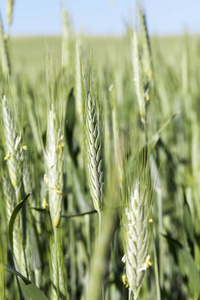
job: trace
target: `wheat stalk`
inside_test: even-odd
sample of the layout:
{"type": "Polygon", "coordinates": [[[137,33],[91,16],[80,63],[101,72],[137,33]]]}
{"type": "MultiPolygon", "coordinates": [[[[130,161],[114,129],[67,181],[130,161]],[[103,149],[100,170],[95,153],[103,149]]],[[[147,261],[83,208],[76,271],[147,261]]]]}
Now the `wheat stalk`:
{"type": "Polygon", "coordinates": [[[122,146],[120,143],[120,136],[119,123],[118,110],[117,103],[115,86],[113,85],[112,84],[109,88],[110,96],[111,94],[112,113],[112,119],[113,137],[113,141],[114,151],[115,161],[118,161],[117,166],[120,182],[121,187],[122,187],[123,175],[123,167],[122,154],[123,156],[122,150],[122,146]]]}

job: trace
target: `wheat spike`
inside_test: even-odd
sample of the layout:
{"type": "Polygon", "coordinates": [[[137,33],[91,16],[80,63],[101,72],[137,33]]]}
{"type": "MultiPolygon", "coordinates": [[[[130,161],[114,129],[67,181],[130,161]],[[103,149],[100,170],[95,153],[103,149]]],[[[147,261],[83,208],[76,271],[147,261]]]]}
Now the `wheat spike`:
{"type": "Polygon", "coordinates": [[[77,112],[82,124],[82,94],[81,77],[81,64],[80,59],[79,46],[79,42],[77,39],[76,44],[76,69],[75,80],[76,84],[75,88],[76,104],[77,112]]]}
{"type": "Polygon", "coordinates": [[[21,135],[17,134],[16,128],[14,123],[13,116],[8,106],[7,100],[5,96],[4,96],[1,101],[1,106],[3,123],[3,127],[5,142],[5,150],[6,154],[5,158],[3,159],[7,161],[7,163],[8,169],[11,182],[15,190],[17,202],[18,201],[22,200],[20,199],[19,198],[22,179],[22,167],[23,153],[23,149],[21,143],[21,135]]]}
{"type": "Polygon", "coordinates": [[[62,16],[63,30],[62,47],[62,66],[66,68],[69,66],[70,61],[69,40],[69,35],[70,37],[69,31],[68,16],[67,11],[63,9],[62,12],[62,16]]]}
{"type": "Polygon", "coordinates": [[[56,117],[55,110],[53,104],[49,110],[47,129],[47,138],[45,156],[46,180],[48,185],[49,199],[49,207],[53,225],[54,228],[57,228],[59,226],[61,215],[62,198],[63,190],[63,164],[64,160],[63,155],[63,137],[62,130],[58,126],[58,121],[56,117]]]}
{"type": "Polygon", "coordinates": [[[96,106],[94,101],[91,97],[90,93],[88,93],[87,100],[86,124],[86,145],[87,165],[89,181],[89,185],[91,194],[93,200],[94,206],[98,213],[100,214],[102,206],[103,200],[103,188],[104,182],[103,169],[102,152],[101,139],[99,125],[97,121],[97,117],[96,106]]]}
{"type": "Polygon", "coordinates": [[[9,58],[8,54],[7,43],[4,34],[3,25],[1,17],[1,14],[0,17],[0,62],[3,74],[6,76],[10,74],[10,69],[9,58]]]}
{"type": "Polygon", "coordinates": [[[14,0],[7,0],[6,4],[7,16],[8,24],[11,25],[13,16],[13,12],[14,0]]]}
{"type": "MultiPolygon", "coordinates": [[[[1,100],[1,109],[2,113],[3,127],[5,142],[5,152],[7,153],[4,159],[7,163],[8,171],[10,179],[6,181],[9,189],[9,182],[12,186],[10,185],[9,197],[6,190],[4,191],[5,195],[5,201],[8,201],[9,203],[7,207],[9,211],[7,211],[7,218],[11,216],[13,205],[17,204],[21,199],[22,170],[23,154],[23,149],[21,143],[21,135],[17,135],[16,127],[14,121],[13,116],[10,110],[5,95],[1,100]],[[12,194],[12,188],[14,192],[13,204],[10,203],[10,197],[12,194]]],[[[22,241],[21,226],[20,227],[21,220],[19,215],[15,222],[13,233],[13,252],[18,270],[23,274],[27,275],[27,270],[23,245],[22,241]]],[[[6,177],[3,179],[6,180],[6,177]]]]}
{"type": "Polygon", "coordinates": [[[7,229],[8,227],[10,218],[12,214],[14,208],[16,204],[15,193],[12,185],[10,181],[7,171],[6,167],[3,171],[2,182],[3,189],[3,193],[5,201],[6,215],[7,225],[7,229]]]}
{"type": "Polygon", "coordinates": [[[146,112],[145,99],[143,82],[142,71],[141,61],[140,60],[138,48],[138,38],[137,33],[135,30],[133,34],[132,45],[132,60],[133,64],[134,78],[136,93],[138,103],[139,107],[139,110],[142,122],[145,123],[146,116],[146,112]]]}
{"type": "Polygon", "coordinates": [[[148,91],[147,91],[152,84],[153,82],[153,72],[152,59],[150,41],[147,26],[146,19],[144,11],[139,7],[140,24],[141,30],[142,45],[143,51],[142,61],[144,77],[145,79],[145,89],[146,91],[145,98],[147,101],[149,100],[148,91]]]}
{"type": "Polygon", "coordinates": [[[139,181],[137,181],[133,190],[131,193],[130,198],[124,210],[123,223],[123,228],[125,248],[125,255],[123,259],[125,263],[126,267],[126,273],[128,284],[135,297],[134,299],[137,299],[142,283],[146,269],[151,265],[149,251],[150,234],[150,230],[151,226],[149,222],[151,209],[149,205],[148,206],[147,195],[144,188],[141,189],[141,185],[139,181]]]}

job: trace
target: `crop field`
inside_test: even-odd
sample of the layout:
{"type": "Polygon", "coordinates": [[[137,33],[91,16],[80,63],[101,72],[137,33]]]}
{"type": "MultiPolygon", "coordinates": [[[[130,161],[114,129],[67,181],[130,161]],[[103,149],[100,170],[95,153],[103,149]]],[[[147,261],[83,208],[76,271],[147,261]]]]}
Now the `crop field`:
{"type": "Polygon", "coordinates": [[[42,300],[46,299],[89,300],[198,300],[200,294],[200,110],[200,37],[186,35],[174,37],[150,37],[148,31],[148,22],[142,9],[138,6],[138,25],[136,30],[130,26],[123,37],[90,37],[72,35],[67,22],[67,13],[63,10],[63,37],[6,37],[0,20],[0,206],[0,299],[42,300]]]}

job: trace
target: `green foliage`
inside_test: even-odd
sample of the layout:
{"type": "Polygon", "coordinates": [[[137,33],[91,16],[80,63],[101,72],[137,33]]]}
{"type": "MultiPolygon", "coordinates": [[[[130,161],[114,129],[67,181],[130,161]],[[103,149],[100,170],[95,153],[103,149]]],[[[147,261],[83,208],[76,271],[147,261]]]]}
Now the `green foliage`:
{"type": "Polygon", "coordinates": [[[17,276],[21,279],[18,280],[20,280],[22,288],[25,292],[25,294],[27,294],[30,299],[35,300],[47,300],[48,298],[32,283],[29,279],[25,277],[14,269],[8,265],[3,264],[5,265],[3,265],[4,270],[17,276]]]}

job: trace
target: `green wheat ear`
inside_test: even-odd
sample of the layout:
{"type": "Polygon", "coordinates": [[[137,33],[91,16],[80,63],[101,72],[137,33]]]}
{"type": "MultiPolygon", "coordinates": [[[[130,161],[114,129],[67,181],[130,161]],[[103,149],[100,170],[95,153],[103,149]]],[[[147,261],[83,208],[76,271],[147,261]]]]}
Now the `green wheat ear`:
{"type": "Polygon", "coordinates": [[[10,179],[15,191],[17,201],[20,201],[20,191],[22,180],[22,170],[23,152],[22,139],[21,135],[17,133],[12,113],[10,110],[6,97],[4,96],[1,100],[1,109],[2,113],[3,127],[5,142],[5,149],[6,155],[4,159],[7,163],[10,179]]]}
{"type": "Polygon", "coordinates": [[[139,54],[138,39],[138,35],[136,31],[133,32],[132,45],[132,59],[134,75],[135,88],[136,92],[137,99],[139,107],[139,109],[141,120],[144,124],[146,120],[146,111],[145,98],[143,81],[142,66],[139,54]]]}
{"type": "Polygon", "coordinates": [[[145,186],[140,182],[136,180],[135,185],[131,192],[123,211],[123,230],[124,242],[125,254],[122,260],[125,264],[126,268],[126,272],[127,282],[131,291],[134,295],[134,299],[137,299],[143,280],[145,273],[149,266],[151,266],[149,251],[149,247],[151,236],[151,207],[150,202],[148,198],[149,196],[145,186]]]}
{"type": "Polygon", "coordinates": [[[70,59],[69,40],[70,35],[69,31],[68,16],[67,11],[63,9],[62,12],[62,23],[63,27],[62,42],[62,66],[65,68],[69,67],[70,63],[70,59]]]}
{"type": "Polygon", "coordinates": [[[85,134],[86,138],[85,147],[87,170],[89,182],[90,192],[93,200],[94,206],[98,213],[100,214],[102,208],[104,191],[104,175],[103,170],[102,149],[101,138],[99,125],[97,117],[97,109],[96,104],[89,92],[87,96],[87,101],[85,109],[86,118],[84,128],[85,126],[85,134]]]}
{"type": "MultiPolygon", "coordinates": [[[[138,6],[139,11],[140,23],[141,33],[142,47],[143,51],[142,60],[143,69],[145,85],[145,90],[146,90],[152,85],[153,81],[153,71],[152,58],[151,49],[150,40],[147,27],[146,18],[144,11],[142,10],[140,6],[138,6]]],[[[145,98],[148,102],[149,98],[148,95],[146,93],[145,97],[146,96],[145,98]]]]}
{"type": "Polygon", "coordinates": [[[13,16],[13,12],[14,0],[7,0],[6,2],[6,6],[7,16],[8,24],[11,25],[13,16]]]}
{"type": "Polygon", "coordinates": [[[61,217],[62,197],[63,193],[63,162],[64,164],[63,149],[64,146],[63,141],[63,136],[62,129],[58,127],[58,122],[57,118],[53,104],[52,104],[49,110],[48,117],[47,126],[47,130],[45,158],[45,163],[46,173],[45,180],[48,184],[49,202],[49,206],[53,227],[57,228],[59,225],[61,217]]]}
{"type": "Polygon", "coordinates": [[[10,70],[9,56],[8,55],[7,42],[4,35],[3,25],[1,17],[1,14],[0,16],[0,62],[3,74],[6,76],[10,74],[11,73],[10,70]]]}
{"type": "Polygon", "coordinates": [[[80,55],[80,51],[79,47],[80,41],[76,40],[76,65],[75,82],[75,88],[76,106],[78,118],[80,118],[81,126],[83,122],[82,99],[82,91],[81,74],[81,66],[80,55]]]}
{"type": "MultiPolygon", "coordinates": [[[[23,150],[24,146],[21,145],[22,137],[17,132],[13,116],[7,101],[5,95],[1,100],[1,110],[2,116],[3,130],[5,142],[4,146],[6,155],[5,155],[4,159],[7,165],[8,173],[4,172],[4,181],[3,183],[7,185],[7,189],[4,190],[5,201],[7,201],[6,206],[7,222],[13,211],[13,206],[18,203],[21,199],[22,174],[23,156],[23,150]],[[12,199],[9,197],[13,197],[12,199]]],[[[13,232],[13,252],[16,266],[22,274],[27,274],[26,262],[25,257],[23,241],[23,236],[21,232],[20,224],[21,220],[19,215],[15,224],[13,232]]]]}

